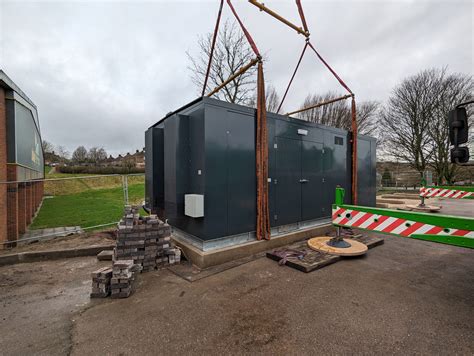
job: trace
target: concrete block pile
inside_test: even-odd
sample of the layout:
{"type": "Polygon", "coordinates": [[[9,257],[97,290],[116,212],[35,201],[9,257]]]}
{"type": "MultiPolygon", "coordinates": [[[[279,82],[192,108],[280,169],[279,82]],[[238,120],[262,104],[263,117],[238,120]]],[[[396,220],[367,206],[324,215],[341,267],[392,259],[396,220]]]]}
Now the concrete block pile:
{"type": "Polygon", "coordinates": [[[137,264],[141,265],[144,272],[156,269],[156,268],[180,262],[182,252],[171,244],[171,227],[162,221],[155,215],[140,217],[138,213],[139,207],[126,206],[123,219],[119,223],[118,227],[116,247],[114,251],[114,260],[131,259],[137,264]]]}
{"type": "Polygon", "coordinates": [[[110,284],[113,270],[109,267],[104,267],[93,272],[92,273],[92,287],[91,298],[103,298],[107,297],[110,293],[110,284]]]}
{"type": "Polygon", "coordinates": [[[106,297],[110,294],[114,298],[127,298],[135,291],[136,273],[150,271],[160,267],[179,263],[181,259],[181,250],[173,246],[171,239],[171,227],[162,221],[155,215],[140,217],[139,212],[139,207],[125,206],[124,215],[118,224],[116,244],[112,255],[113,268],[102,268],[92,273],[93,289],[90,297],[106,297]]]}
{"type": "Polygon", "coordinates": [[[135,264],[133,260],[121,260],[117,261],[114,261],[113,268],[113,273],[110,282],[111,298],[127,298],[135,291],[136,283],[136,273],[141,271],[141,266],[136,264],[135,264]]]}

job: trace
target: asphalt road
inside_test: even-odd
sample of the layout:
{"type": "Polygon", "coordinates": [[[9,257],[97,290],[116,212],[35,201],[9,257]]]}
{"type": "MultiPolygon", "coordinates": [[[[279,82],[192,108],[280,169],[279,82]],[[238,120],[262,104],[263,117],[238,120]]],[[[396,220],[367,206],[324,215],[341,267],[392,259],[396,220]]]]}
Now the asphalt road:
{"type": "Polygon", "coordinates": [[[280,267],[273,261],[263,258],[192,283],[187,282],[167,271],[144,274],[139,290],[133,297],[126,300],[107,301],[87,310],[77,317],[73,330],[72,355],[94,354],[243,354],[247,353],[282,354],[339,354],[343,353],[400,354],[474,354],[474,251],[450,246],[389,236],[384,245],[369,251],[366,257],[342,261],[317,271],[307,274],[285,267],[280,267]]]}
{"type": "Polygon", "coordinates": [[[440,214],[471,217],[474,217],[474,200],[470,199],[460,199],[438,198],[433,199],[428,199],[425,203],[430,204],[441,206],[440,214]]]}
{"type": "MultiPolygon", "coordinates": [[[[385,244],[370,250],[365,257],[344,260],[308,274],[286,267],[264,257],[191,283],[166,270],[140,274],[138,290],[131,298],[119,300],[89,300],[90,272],[111,262],[99,262],[89,257],[0,267],[0,354],[5,355],[77,355],[100,354],[123,355],[150,354],[349,354],[474,354],[474,250],[396,237],[386,237],[385,244]]],[[[452,214],[470,211],[469,203],[444,205],[452,214]]]]}
{"type": "Polygon", "coordinates": [[[474,350],[474,250],[388,236],[386,244],[369,251],[367,257],[345,260],[308,274],[277,265],[274,261],[263,258],[191,283],[166,270],[142,274],[136,294],[124,300],[89,300],[89,273],[101,265],[93,257],[0,267],[0,294],[2,322],[0,326],[0,350],[3,355],[36,354],[52,355],[119,354],[248,354],[252,353],[273,354],[355,353],[396,354],[472,354],[474,350]]]}

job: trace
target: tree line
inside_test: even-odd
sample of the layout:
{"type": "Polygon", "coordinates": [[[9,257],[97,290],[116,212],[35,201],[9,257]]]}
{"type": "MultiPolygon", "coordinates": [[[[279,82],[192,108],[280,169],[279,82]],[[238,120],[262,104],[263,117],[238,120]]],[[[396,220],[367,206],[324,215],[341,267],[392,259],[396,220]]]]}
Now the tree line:
{"type": "MultiPolygon", "coordinates": [[[[463,73],[450,73],[445,67],[425,69],[403,79],[392,90],[387,101],[383,103],[376,101],[362,101],[357,103],[357,117],[359,133],[376,137],[378,145],[378,156],[390,160],[406,162],[422,176],[427,169],[432,170],[439,183],[454,183],[459,167],[450,163],[450,148],[448,130],[448,113],[458,104],[473,98],[474,82],[472,75],[463,73]]],[[[239,27],[233,22],[227,21],[219,33],[209,77],[207,92],[219,85],[231,75],[236,73],[242,65],[250,62],[254,55],[239,27]]],[[[308,121],[350,130],[351,126],[351,111],[350,102],[340,101],[334,103],[299,113],[298,118],[308,121]]],[[[230,102],[255,107],[256,102],[255,91],[256,81],[253,67],[242,76],[232,81],[220,92],[215,94],[216,98],[230,102]]],[[[189,69],[193,80],[200,96],[206,72],[212,33],[198,39],[198,53],[194,54],[187,53],[190,62],[189,69]]],[[[309,93],[299,108],[307,108],[319,103],[342,96],[341,92],[309,93]]],[[[268,112],[276,112],[281,100],[279,94],[271,84],[266,87],[266,103],[268,112]]],[[[472,109],[467,108],[469,117],[472,117],[472,109]]]]}
{"type": "Polygon", "coordinates": [[[102,162],[107,159],[107,154],[106,150],[102,147],[96,147],[96,146],[86,149],[83,145],[79,146],[73,151],[72,156],[64,147],[60,145],[56,146],[49,142],[43,139],[42,143],[44,155],[45,160],[52,162],[59,163],[70,163],[78,165],[85,164],[97,164],[102,162]]]}

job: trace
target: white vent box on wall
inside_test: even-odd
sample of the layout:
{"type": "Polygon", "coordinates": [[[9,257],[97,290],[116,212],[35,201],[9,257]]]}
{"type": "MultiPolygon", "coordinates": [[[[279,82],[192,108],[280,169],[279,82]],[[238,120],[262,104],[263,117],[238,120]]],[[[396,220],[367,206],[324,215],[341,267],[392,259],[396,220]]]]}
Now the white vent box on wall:
{"type": "Polygon", "coordinates": [[[185,194],[185,215],[188,216],[195,218],[202,217],[204,217],[204,195],[194,194],[185,194]]]}

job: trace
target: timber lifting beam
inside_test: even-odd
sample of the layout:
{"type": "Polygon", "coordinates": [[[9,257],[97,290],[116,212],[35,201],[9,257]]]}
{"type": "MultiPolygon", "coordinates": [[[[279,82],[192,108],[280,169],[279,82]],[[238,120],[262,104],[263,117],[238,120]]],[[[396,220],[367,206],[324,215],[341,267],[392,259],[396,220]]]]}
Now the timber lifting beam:
{"type": "Polygon", "coordinates": [[[354,228],[405,237],[470,248],[474,248],[474,218],[425,213],[419,212],[395,210],[362,206],[344,204],[344,188],[336,188],[336,192],[335,203],[332,207],[332,224],[338,227],[354,228]]]}
{"type": "MultiPolygon", "coordinates": [[[[248,0],[249,2],[260,9],[260,10],[265,12],[276,19],[293,29],[300,34],[301,34],[307,38],[309,38],[310,34],[309,31],[295,25],[278,14],[267,7],[262,3],[259,2],[255,0],[248,0]]],[[[304,25],[306,28],[306,21],[304,21],[304,25]]]]}
{"type": "Polygon", "coordinates": [[[254,59],[244,66],[240,68],[237,72],[232,75],[226,80],[221,84],[214,89],[209,93],[206,95],[209,97],[213,95],[223,88],[232,81],[244,73],[259,62],[262,59],[256,58],[254,58],[254,59]]]}
{"type": "Polygon", "coordinates": [[[298,113],[306,111],[320,107],[326,105],[332,104],[332,103],[347,99],[353,97],[352,93],[344,96],[329,100],[321,102],[317,104],[297,110],[287,113],[284,115],[289,116],[298,113]]]}

